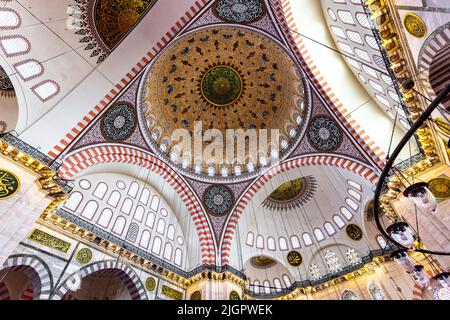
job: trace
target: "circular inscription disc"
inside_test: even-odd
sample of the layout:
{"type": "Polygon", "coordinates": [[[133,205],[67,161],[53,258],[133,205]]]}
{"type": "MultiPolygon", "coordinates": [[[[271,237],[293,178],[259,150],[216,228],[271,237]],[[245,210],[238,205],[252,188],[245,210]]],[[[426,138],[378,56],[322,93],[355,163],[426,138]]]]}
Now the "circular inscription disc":
{"type": "Polygon", "coordinates": [[[19,191],[20,187],[20,181],[18,177],[16,175],[9,171],[4,169],[0,169],[0,200],[4,200],[10,198],[16,194],[19,191]]]}
{"type": "Polygon", "coordinates": [[[356,241],[361,240],[363,235],[362,229],[357,225],[355,224],[348,224],[346,228],[346,232],[349,238],[356,241]]]}
{"type": "Polygon", "coordinates": [[[297,267],[301,265],[303,259],[302,258],[301,254],[297,251],[290,251],[287,256],[288,263],[292,266],[297,267]]]}

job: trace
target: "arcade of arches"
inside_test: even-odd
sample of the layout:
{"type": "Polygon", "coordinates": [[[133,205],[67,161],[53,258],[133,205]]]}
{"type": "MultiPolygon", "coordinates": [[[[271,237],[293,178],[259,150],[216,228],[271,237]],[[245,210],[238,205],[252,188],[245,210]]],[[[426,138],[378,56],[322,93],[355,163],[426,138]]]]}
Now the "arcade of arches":
{"type": "Polygon", "coordinates": [[[439,105],[401,151],[382,191],[378,216],[373,211],[374,190],[391,153],[428,105],[450,85],[450,5],[449,1],[355,0],[65,0],[55,1],[3,0],[0,9],[0,300],[215,300],[219,299],[376,300],[450,300],[448,255],[423,254],[414,249],[450,252],[450,95],[439,105]],[[420,193],[405,189],[418,181],[420,193]],[[377,228],[377,218],[385,230],[377,228]]]}

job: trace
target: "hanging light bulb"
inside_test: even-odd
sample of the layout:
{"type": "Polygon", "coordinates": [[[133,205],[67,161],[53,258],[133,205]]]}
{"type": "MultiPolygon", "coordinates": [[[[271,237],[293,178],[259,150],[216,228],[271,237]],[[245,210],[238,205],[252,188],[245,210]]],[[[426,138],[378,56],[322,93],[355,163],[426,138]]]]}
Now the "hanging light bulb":
{"type": "Polygon", "coordinates": [[[401,249],[396,251],[391,254],[391,257],[408,273],[412,273],[414,270],[414,264],[410,257],[409,256],[406,250],[401,249]]]}
{"type": "Polygon", "coordinates": [[[412,250],[416,249],[414,247],[415,237],[410,227],[409,226],[406,222],[396,222],[387,228],[387,232],[391,235],[391,237],[399,243],[408,248],[412,250]]]}
{"type": "Polygon", "coordinates": [[[425,271],[423,266],[421,265],[417,265],[414,267],[413,276],[419,286],[423,288],[430,288],[430,278],[428,275],[425,271]]]}
{"type": "Polygon", "coordinates": [[[449,276],[450,273],[446,272],[437,275],[432,278],[432,293],[435,299],[438,300],[450,300],[449,276]]]}
{"type": "Polygon", "coordinates": [[[435,214],[437,210],[437,203],[436,199],[429,189],[428,184],[424,182],[420,182],[412,185],[408,187],[404,190],[403,194],[411,200],[414,204],[423,209],[433,214],[435,214]]]}

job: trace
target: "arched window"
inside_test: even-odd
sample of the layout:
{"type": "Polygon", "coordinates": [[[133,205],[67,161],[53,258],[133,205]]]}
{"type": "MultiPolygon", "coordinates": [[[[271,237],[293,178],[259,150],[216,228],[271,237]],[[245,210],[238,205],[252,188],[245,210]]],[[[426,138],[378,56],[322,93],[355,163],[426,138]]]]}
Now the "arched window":
{"type": "Polygon", "coordinates": [[[149,198],[150,194],[150,192],[147,188],[143,188],[140,198],[140,200],[139,201],[145,205],[149,204],[148,203],[149,198]]]}
{"type": "Polygon", "coordinates": [[[129,190],[128,191],[128,195],[134,198],[136,198],[137,194],[139,190],[139,184],[137,182],[133,181],[130,186],[129,190]]]}
{"type": "Polygon", "coordinates": [[[389,246],[385,239],[380,235],[379,234],[376,238],[377,243],[378,243],[382,250],[383,249],[387,249],[389,246]]]}
{"type": "Polygon", "coordinates": [[[114,207],[118,207],[117,206],[120,200],[121,196],[119,192],[115,190],[111,193],[107,202],[110,205],[114,207]]]}
{"type": "Polygon", "coordinates": [[[347,258],[352,265],[355,265],[361,263],[362,261],[355,249],[350,249],[350,248],[346,250],[346,254],[347,258]]]}
{"type": "Polygon", "coordinates": [[[292,284],[290,279],[289,276],[287,276],[286,274],[282,276],[283,282],[285,283],[286,287],[290,287],[292,284]]]}
{"type": "Polygon", "coordinates": [[[309,246],[313,244],[312,238],[311,237],[308,233],[304,233],[302,236],[304,244],[306,245],[304,246],[309,246]]]}
{"type": "Polygon", "coordinates": [[[366,14],[358,12],[357,14],[356,12],[356,18],[360,25],[367,29],[371,29],[371,26],[366,14]]]}
{"type": "Polygon", "coordinates": [[[90,201],[88,201],[81,214],[83,217],[89,220],[92,220],[98,208],[98,204],[96,201],[92,200],[90,201]]]}
{"type": "Polygon", "coordinates": [[[342,229],[345,225],[345,223],[340,216],[336,215],[334,215],[333,218],[333,220],[340,229],[342,229]]]}
{"type": "Polygon", "coordinates": [[[152,252],[158,255],[159,255],[161,251],[162,241],[160,237],[155,237],[153,243],[152,248],[152,252]]]}
{"type": "Polygon", "coordinates": [[[168,211],[164,208],[163,207],[160,211],[160,213],[163,217],[167,217],[168,215],[168,211]]]}
{"type": "Polygon", "coordinates": [[[123,232],[125,227],[126,221],[126,220],[124,217],[120,216],[116,219],[112,232],[113,232],[120,236],[123,232]]]}
{"type": "Polygon", "coordinates": [[[139,245],[144,248],[147,249],[149,244],[151,235],[149,231],[148,230],[144,230],[141,236],[140,242],[139,245]]]}
{"type": "Polygon", "coordinates": [[[169,225],[167,232],[167,238],[171,240],[174,240],[175,231],[175,227],[173,225],[169,225]]]}
{"type": "Polygon", "coordinates": [[[181,249],[177,248],[175,251],[175,258],[174,260],[176,265],[181,266],[182,262],[182,253],[181,249]]]}
{"type": "Polygon", "coordinates": [[[55,96],[59,93],[60,89],[59,85],[55,82],[51,80],[46,80],[42,82],[32,87],[31,86],[31,90],[42,102],[46,102],[55,96]]]}
{"type": "Polygon", "coordinates": [[[279,240],[279,246],[280,250],[284,251],[287,250],[288,250],[288,245],[286,239],[284,237],[280,237],[279,240]]]}
{"type": "Polygon", "coordinates": [[[21,23],[21,20],[17,13],[13,10],[8,8],[1,8],[0,11],[0,30],[3,29],[9,30],[11,29],[15,29],[19,27],[21,23]]]}
{"type": "Polygon", "coordinates": [[[248,232],[247,236],[246,243],[248,246],[253,246],[254,242],[254,234],[252,232],[248,232]]]}
{"type": "Polygon", "coordinates": [[[151,228],[153,228],[155,220],[155,214],[151,212],[149,212],[146,220],[145,225],[151,228]]]}
{"type": "Polygon", "coordinates": [[[344,291],[341,296],[341,299],[344,300],[359,300],[359,299],[358,295],[354,292],[349,290],[344,290],[344,291]]]}
{"type": "Polygon", "coordinates": [[[152,201],[150,207],[153,211],[157,212],[159,206],[159,202],[160,200],[158,196],[154,195],[152,199],[152,201]]]}
{"type": "Polygon", "coordinates": [[[96,187],[93,193],[93,197],[94,196],[101,200],[103,199],[108,189],[108,186],[105,184],[107,183],[100,182],[96,187]]]}
{"type": "Polygon", "coordinates": [[[264,249],[264,240],[262,236],[260,235],[258,235],[256,239],[256,247],[260,249],[264,249]]]}
{"type": "Polygon", "coordinates": [[[128,215],[130,214],[133,204],[132,200],[128,198],[126,199],[125,199],[122,205],[121,210],[124,213],[128,215]]]}
{"type": "Polygon", "coordinates": [[[164,253],[163,257],[168,260],[170,261],[172,258],[172,245],[168,242],[165,244],[164,253]]]}
{"type": "Polygon", "coordinates": [[[275,287],[278,290],[276,291],[280,291],[282,290],[282,286],[280,280],[278,278],[274,278],[273,282],[275,287]]]}
{"type": "Polygon", "coordinates": [[[65,208],[72,211],[76,211],[83,198],[82,194],[79,192],[73,192],[70,196],[69,198],[64,205],[65,208]]]}
{"type": "Polygon", "coordinates": [[[298,237],[294,235],[292,237],[291,235],[291,239],[290,237],[292,247],[295,249],[301,248],[300,241],[298,237]]]}
{"type": "Polygon", "coordinates": [[[331,223],[327,222],[324,225],[324,227],[328,235],[331,236],[336,233],[336,231],[334,227],[333,227],[331,223]]]}
{"type": "Polygon", "coordinates": [[[338,272],[342,270],[342,267],[338,260],[334,251],[329,250],[327,251],[326,251],[324,256],[330,273],[334,273],[338,272]]]}
{"type": "Polygon", "coordinates": [[[102,212],[98,220],[97,224],[105,228],[107,228],[108,227],[110,222],[113,215],[113,213],[111,209],[107,208],[105,208],[102,212]]]}
{"type": "Polygon", "coordinates": [[[271,292],[270,286],[270,282],[267,280],[266,279],[263,283],[264,289],[265,294],[270,294],[271,292]]]}
{"type": "Polygon", "coordinates": [[[137,238],[139,230],[139,226],[135,223],[131,223],[127,234],[126,237],[127,240],[131,242],[135,242],[137,238]]]}
{"type": "MultiPolygon", "coordinates": [[[[354,211],[357,211],[359,207],[357,203],[353,200],[349,198],[346,198],[345,201],[354,211]]],[[[342,213],[342,210],[341,211],[342,213]]]]}
{"type": "Polygon", "coordinates": [[[276,250],[275,245],[275,241],[273,237],[268,237],[267,242],[267,248],[270,250],[276,250]]]}
{"type": "MultiPolygon", "coordinates": [[[[353,216],[353,215],[346,207],[342,207],[340,210],[340,212],[344,215],[347,220],[351,220],[353,216]]],[[[345,200],[349,200],[348,198],[345,200]]]]}
{"type": "Polygon", "coordinates": [[[322,275],[318,266],[319,265],[313,264],[311,264],[309,269],[311,276],[312,280],[318,280],[322,278],[322,275]]]}
{"type": "Polygon", "coordinates": [[[30,49],[30,45],[28,40],[24,37],[20,36],[16,36],[12,37],[0,37],[0,48],[7,57],[10,57],[24,54],[28,53],[30,49]]]}
{"type": "Polygon", "coordinates": [[[356,199],[358,201],[362,200],[361,199],[361,195],[352,189],[348,189],[347,191],[349,195],[356,199]]]}
{"type": "Polygon", "coordinates": [[[145,209],[143,208],[145,207],[139,206],[138,206],[135,211],[134,218],[136,220],[140,222],[142,222],[144,214],[145,209]]]}
{"type": "Polygon", "coordinates": [[[314,235],[317,240],[318,241],[320,242],[321,241],[325,239],[325,238],[322,231],[318,228],[315,228],[314,231],[314,235]]]}
{"type": "Polygon", "coordinates": [[[260,282],[257,280],[255,280],[253,284],[253,292],[258,293],[260,293],[260,282]]]}
{"type": "Polygon", "coordinates": [[[337,10],[337,12],[338,16],[343,23],[350,25],[355,25],[355,23],[352,15],[349,11],[345,10],[337,10]]]}
{"type": "Polygon", "coordinates": [[[163,218],[160,218],[158,221],[157,227],[156,231],[161,234],[164,235],[166,224],[163,218]]]}
{"type": "MultiPolygon", "coordinates": [[[[26,60],[18,63],[14,65],[14,68],[19,75],[24,81],[28,81],[33,79],[43,74],[44,70],[42,64],[38,61],[34,59],[29,59],[31,60],[26,60]]],[[[80,187],[85,190],[89,189],[90,187],[90,183],[86,180],[81,180],[80,183],[80,187]]]]}
{"type": "Polygon", "coordinates": [[[385,298],[382,290],[379,285],[375,284],[376,283],[372,283],[368,286],[368,290],[373,300],[385,300],[385,298]]]}

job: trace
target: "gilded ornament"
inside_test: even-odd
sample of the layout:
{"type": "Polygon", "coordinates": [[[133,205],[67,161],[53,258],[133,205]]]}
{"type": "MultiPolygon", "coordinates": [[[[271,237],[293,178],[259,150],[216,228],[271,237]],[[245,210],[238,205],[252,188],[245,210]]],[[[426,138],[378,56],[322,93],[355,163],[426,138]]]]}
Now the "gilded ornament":
{"type": "Polygon", "coordinates": [[[82,248],[77,252],[76,259],[80,264],[86,264],[90,262],[92,258],[93,255],[91,250],[87,248],[82,248]]]}
{"type": "Polygon", "coordinates": [[[9,171],[4,169],[0,169],[0,200],[4,200],[10,198],[16,194],[19,191],[20,187],[20,181],[18,177],[16,175],[9,171]]]}
{"type": "Polygon", "coordinates": [[[233,105],[242,95],[244,88],[244,83],[240,74],[236,69],[230,66],[222,65],[218,65],[206,70],[199,83],[199,90],[204,99],[213,106],[223,107],[233,105]]]}
{"type": "Polygon", "coordinates": [[[404,21],[404,25],[406,29],[409,33],[415,37],[419,38],[423,38],[425,37],[427,33],[427,29],[425,24],[423,20],[418,16],[414,14],[410,13],[405,16],[404,21]]]}
{"type": "Polygon", "coordinates": [[[94,8],[94,19],[96,29],[101,39],[107,47],[111,50],[116,46],[157,1],[155,0],[96,0],[94,8]]]}
{"type": "Polygon", "coordinates": [[[450,198],[450,179],[446,177],[438,177],[428,181],[428,185],[430,190],[437,200],[444,200],[448,198],[450,198]]]}
{"type": "Polygon", "coordinates": [[[29,239],[39,243],[43,245],[57,250],[62,252],[67,253],[71,245],[70,243],[58,238],[43,231],[38,229],[34,229],[32,233],[30,234],[29,239]]]}
{"type": "Polygon", "coordinates": [[[362,229],[357,225],[355,224],[348,224],[346,228],[346,232],[349,238],[353,240],[357,241],[362,239],[363,235],[362,229]]]}
{"type": "Polygon", "coordinates": [[[295,179],[282,184],[275,190],[263,201],[262,206],[271,210],[275,211],[295,209],[296,208],[304,205],[307,201],[311,199],[317,187],[316,180],[313,176],[308,176],[296,179],[295,179]]]}
{"type": "Polygon", "coordinates": [[[238,292],[237,292],[234,290],[231,291],[229,296],[230,300],[241,300],[240,296],[239,296],[238,292]]]}
{"type": "Polygon", "coordinates": [[[182,298],[182,292],[176,290],[172,288],[165,285],[163,285],[162,288],[162,294],[166,296],[175,300],[181,300],[182,298]]]}
{"type": "Polygon", "coordinates": [[[192,293],[190,300],[201,300],[201,292],[199,291],[194,291],[196,292],[192,293]]]}
{"type": "Polygon", "coordinates": [[[301,265],[303,259],[301,255],[298,251],[290,251],[287,256],[288,263],[292,266],[295,267],[297,267],[301,265]]]}
{"type": "Polygon", "coordinates": [[[267,268],[272,266],[277,262],[272,259],[268,257],[264,256],[255,256],[257,257],[252,257],[250,261],[253,266],[261,268],[267,268]]]}
{"type": "Polygon", "coordinates": [[[435,117],[434,122],[440,131],[447,135],[450,135],[450,126],[449,122],[444,120],[445,119],[440,118],[436,118],[435,117]]]}
{"type": "Polygon", "coordinates": [[[156,287],[156,280],[152,277],[148,277],[145,281],[145,289],[150,292],[154,291],[156,287]]]}

